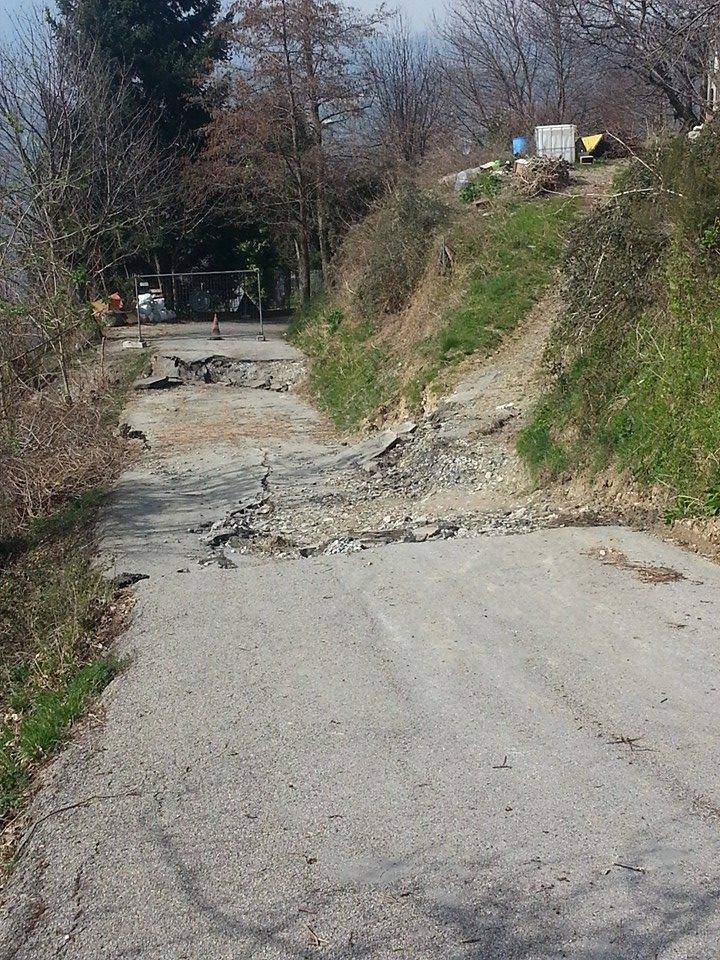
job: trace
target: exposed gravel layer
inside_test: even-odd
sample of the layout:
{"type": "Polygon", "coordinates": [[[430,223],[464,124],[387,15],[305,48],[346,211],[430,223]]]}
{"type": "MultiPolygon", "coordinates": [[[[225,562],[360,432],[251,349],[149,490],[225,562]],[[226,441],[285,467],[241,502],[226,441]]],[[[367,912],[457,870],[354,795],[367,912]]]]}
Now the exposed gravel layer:
{"type": "Polygon", "coordinates": [[[597,512],[587,509],[561,511],[544,502],[516,496],[518,468],[515,450],[500,433],[509,419],[506,409],[498,408],[496,427],[482,430],[457,406],[450,405],[417,423],[405,423],[353,445],[346,445],[339,453],[322,461],[270,461],[263,485],[264,494],[195,529],[207,551],[204,564],[232,565],[233,557],[251,554],[294,557],[343,554],[396,543],[526,533],[539,529],[601,521],[597,512]],[[508,499],[507,506],[472,508],[472,498],[483,500],[508,499]],[[451,494],[458,505],[439,511],[435,501],[451,494]]]}

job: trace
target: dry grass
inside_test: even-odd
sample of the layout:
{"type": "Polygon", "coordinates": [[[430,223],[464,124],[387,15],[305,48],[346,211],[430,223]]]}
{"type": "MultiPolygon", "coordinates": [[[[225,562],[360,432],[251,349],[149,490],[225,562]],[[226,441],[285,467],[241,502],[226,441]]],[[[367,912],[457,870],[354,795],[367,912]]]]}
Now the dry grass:
{"type": "Polygon", "coordinates": [[[612,566],[633,573],[641,582],[651,584],[662,584],[673,583],[686,579],[682,573],[670,567],[639,562],[630,560],[623,552],[615,548],[599,548],[588,552],[588,556],[598,559],[606,566],[612,566]]]}
{"type": "Polygon", "coordinates": [[[0,427],[0,474],[3,478],[0,494],[0,543],[22,534],[31,525],[63,504],[81,496],[86,490],[105,485],[117,473],[122,456],[122,447],[114,433],[120,402],[128,385],[146,361],[146,356],[135,356],[128,366],[125,360],[109,375],[94,364],[78,363],[73,373],[73,403],[66,403],[58,380],[43,384],[41,389],[26,392],[18,397],[0,427]]]}
{"type": "Polygon", "coordinates": [[[87,355],[73,370],[73,404],[68,406],[52,380],[14,400],[12,420],[6,416],[0,450],[0,468],[3,476],[0,554],[0,830],[0,866],[10,858],[22,826],[22,811],[34,788],[36,770],[64,744],[76,719],[83,716],[120,667],[108,646],[122,624],[123,605],[116,602],[112,588],[94,562],[93,524],[104,497],[104,486],[117,474],[123,460],[124,446],[116,434],[117,419],[129,385],[147,359],[143,356],[120,357],[109,375],[97,367],[95,356],[87,355]]]}

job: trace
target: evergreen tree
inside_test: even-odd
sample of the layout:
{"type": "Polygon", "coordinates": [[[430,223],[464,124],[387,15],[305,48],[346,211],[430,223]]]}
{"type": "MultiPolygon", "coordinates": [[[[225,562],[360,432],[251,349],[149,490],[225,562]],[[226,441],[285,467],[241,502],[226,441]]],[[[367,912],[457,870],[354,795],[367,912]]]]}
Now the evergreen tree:
{"type": "Polygon", "coordinates": [[[207,116],[196,96],[199,87],[212,71],[215,63],[225,58],[228,47],[223,29],[224,19],[220,16],[221,0],[58,0],[60,15],[57,28],[86,36],[92,46],[98,46],[105,55],[118,63],[159,115],[163,131],[168,140],[188,137],[208,120],[207,116]]]}

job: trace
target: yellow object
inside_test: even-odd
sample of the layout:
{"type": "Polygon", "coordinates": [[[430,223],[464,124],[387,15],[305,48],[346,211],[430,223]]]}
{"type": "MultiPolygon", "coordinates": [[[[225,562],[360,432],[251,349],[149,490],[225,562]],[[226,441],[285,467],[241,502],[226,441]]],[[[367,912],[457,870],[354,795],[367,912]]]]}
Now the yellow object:
{"type": "Polygon", "coordinates": [[[582,143],[586,151],[591,155],[596,150],[603,138],[603,134],[599,134],[582,138],[582,143]]]}

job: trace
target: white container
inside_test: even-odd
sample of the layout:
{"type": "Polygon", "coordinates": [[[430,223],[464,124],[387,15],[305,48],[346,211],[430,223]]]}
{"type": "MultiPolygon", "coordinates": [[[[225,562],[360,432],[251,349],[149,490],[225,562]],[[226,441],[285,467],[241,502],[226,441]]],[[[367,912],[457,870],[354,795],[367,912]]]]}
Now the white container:
{"type": "Polygon", "coordinates": [[[556,125],[538,126],[535,130],[536,156],[557,159],[564,159],[569,163],[575,163],[576,157],[576,151],[577,129],[576,125],[568,124],[564,125],[556,125]]]}

